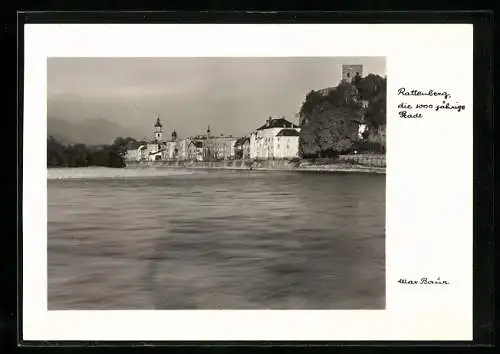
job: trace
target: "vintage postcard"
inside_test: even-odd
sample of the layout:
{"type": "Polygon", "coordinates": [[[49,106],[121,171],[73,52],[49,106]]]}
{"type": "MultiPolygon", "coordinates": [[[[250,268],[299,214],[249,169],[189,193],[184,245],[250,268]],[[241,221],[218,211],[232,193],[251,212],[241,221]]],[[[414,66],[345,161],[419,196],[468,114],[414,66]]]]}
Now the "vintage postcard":
{"type": "Polygon", "coordinates": [[[73,25],[27,24],[25,30],[23,189],[23,340],[247,341],[260,340],[314,341],[353,340],[472,340],[472,92],[472,24],[276,25],[264,24],[242,25],[202,24],[170,25],[73,25]]]}

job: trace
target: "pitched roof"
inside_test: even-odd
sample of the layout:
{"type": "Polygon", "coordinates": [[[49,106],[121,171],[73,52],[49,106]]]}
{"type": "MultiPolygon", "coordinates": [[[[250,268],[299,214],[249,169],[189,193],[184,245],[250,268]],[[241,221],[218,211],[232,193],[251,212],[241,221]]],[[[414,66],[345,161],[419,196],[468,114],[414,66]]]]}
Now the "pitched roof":
{"type": "Polygon", "coordinates": [[[203,147],[203,143],[201,141],[197,141],[191,140],[189,144],[189,145],[193,144],[196,148],[201,148],[203,147]]]}
{"type": "Polygon", "coordinates": [[[281,129],[276,136],[298,136],[300,135],[298,131],[294,129],[281,129]]]}
{"type": "Polygon", "coordinates": [[[260,130],[274,128],[298,128],[298,126],[287,120],[283,118],[278,118],[280,119],[272,119],[264,124],[256,130],[260,130]]]}
{"type": "Polygon", "coordinates": [[[249,143],[250,139],[249,137],[242,137],[240,138],[236,141],[234,145],[236,146],[240,146],[244,144],[244,143],[248,141],[249,143]]]}
{"type": "Polygon", "coordinates": [[[208,136],[204,135],[198,134],[200,135],[193,136],[188,139],[192,139],[201,140],[205,140],[208,138],[206,137],[208,136]]]}

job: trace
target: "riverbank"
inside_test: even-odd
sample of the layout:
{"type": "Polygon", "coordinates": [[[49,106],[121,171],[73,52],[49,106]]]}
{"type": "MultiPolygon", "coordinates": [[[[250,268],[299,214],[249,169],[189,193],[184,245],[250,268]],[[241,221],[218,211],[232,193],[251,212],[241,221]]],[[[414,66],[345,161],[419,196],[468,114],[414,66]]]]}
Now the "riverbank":
{"type": "Polygon", "coordinates": [[[309,172],[342,172],[373,173],[386,174],[386,168],[379,166],[372,166],[346,162],[341,160],[330,161],[326,160],[301,160],[295,161],[291,160],[266,160],[262,161],[248,160],[227,160],[225,161],[143,161],[139,162],[135,161],[128,161],[126,168],[132,169],[151,168],[192,169],[244,170],[269,171],[286,171],[309,172]]]}

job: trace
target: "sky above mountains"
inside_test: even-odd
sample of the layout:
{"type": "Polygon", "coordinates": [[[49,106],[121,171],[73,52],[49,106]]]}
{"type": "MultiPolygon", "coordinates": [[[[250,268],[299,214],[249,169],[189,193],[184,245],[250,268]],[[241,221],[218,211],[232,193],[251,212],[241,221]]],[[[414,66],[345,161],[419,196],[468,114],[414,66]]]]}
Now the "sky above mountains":
{"type": "Polygon", "coordinates": [[[170,134],[174,128],[181,137],[203,133],[209,125],[213,134],[238,135],[247,134],[262,124],[270,116],[276,117],[285,116],[289,121],[298,122],[295,117],[308,91],[337,85],[341,79],[341,64],[363,64],[363,75],[371,74],[386,75],[385,57],[349,57],[279,58],[48,58],[47,77],[47,87],[49,130],[58,130],[62,120],[70,123],[76,129],[84,124],[87,128],[81,131],[79,138],[83,142],[99,143],[91,132],[99,129],[99,124],[107,125],[106,131],[98,140],[112,140],[118,135],[129,134],[137,138],[150,137],[157,113],[162,121],[166,134],[170,134]],[[113,130],[116,126],[117,135],[113,130]]]}

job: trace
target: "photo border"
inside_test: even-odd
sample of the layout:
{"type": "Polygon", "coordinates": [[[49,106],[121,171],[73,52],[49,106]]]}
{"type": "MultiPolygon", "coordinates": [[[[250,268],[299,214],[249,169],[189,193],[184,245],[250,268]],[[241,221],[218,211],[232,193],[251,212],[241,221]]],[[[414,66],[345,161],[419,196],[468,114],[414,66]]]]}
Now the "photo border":
{"type": "Polygon", "coordinates": [[[18,179],[17,194],[18,198],[17,277],[18,343],[24,346],[51,346],[55,345],[74,346],[96,345],[103,346],[152,346],[221,345],[225,346],[246,345],[312,346],[337,345],[354,345],[351,341],[306,342],[260,341],[245,342],[195,341],[184,342],[160,341],[147,342],[107,341],[92,342],[80,341],[22,341],[22,176],[23,170],[22,161],[23,103],[24,75],[23,24],[32,23],[205,23],[416,23],[414,16],[418,16],[418,23],[472,23],[474,27],[474,123],[474,262],[473,266],[474,310],[474,338],[473,342],[422,341],[410,342],[376,341],[356,342],[365,345],[386,345],[390,344],[423,345],[468,345],[472,344],[485,345],[493,343],[494,314],[493,233],[493,128],[492,39],[492,13],[485,11],[479,12],[393,12],[389,13],[361,12],[279,12],[275,13],[241,12],[68,12],[64,13],[50,12],[18,12],[18,118],[17,122],[18,142],[17,148],[18,179]]]}

